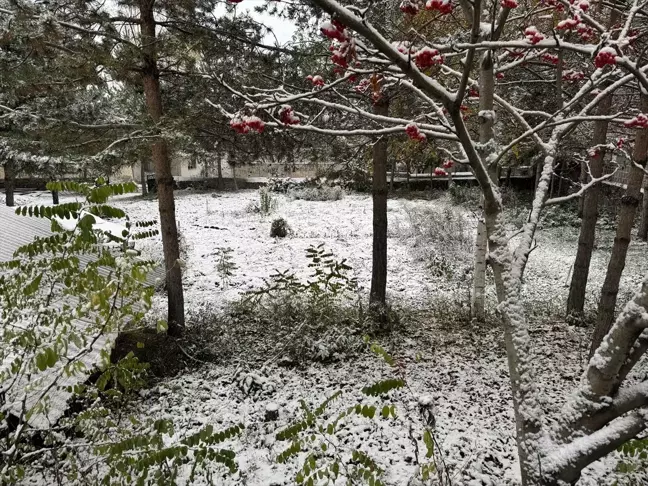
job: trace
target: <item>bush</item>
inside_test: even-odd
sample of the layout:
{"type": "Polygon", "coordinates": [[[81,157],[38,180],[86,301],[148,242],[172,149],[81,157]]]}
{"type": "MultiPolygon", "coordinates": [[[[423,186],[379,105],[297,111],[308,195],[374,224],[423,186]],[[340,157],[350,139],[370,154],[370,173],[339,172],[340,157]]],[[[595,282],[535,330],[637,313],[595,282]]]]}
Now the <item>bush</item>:
{"type": "Polygon", "coordinates": [[[282,218],[279,218],[272,221],[271,225],[270,234],[271,237],[276,237],[283,238],[287,236],[290,231],[290,228],[286,220],[282,218]]]}
{"type": "Polygon", "coordinates": [[[315,187],[289,190],[288,194],[291,198],[312,201],[334,201],[342,199],[345,194],[344,188],[337,186],[322,185],[318,187],[315,187]]]}
{"type": "Polygon", "coordinates": [[[438,206],[406,205],[404,208],[409,220],[412,235],[415,239],[415,247],[419,252],[422,259],[428,263],[433,275],[450,280],[456,277],[458,272],[460,273],[464,271],[463,267],[470,264],[472,255],[473,242],[473,229],[472,225],[462,212],[452,207],[439,208],[438,206]]]}
{"type": "Polygon", "coordinates": [[[285,365],[301,365],[312,361],[329,362],[358,352],[363,347],[362,336],[372,331],[372,324],[369,316],[364,310],[358,297],[356,280],[351,276],[352,268],[343,260],[338,260],[321,246],[307,248],[311,276],[301,280],[288,271],[275,273],[258,289],[248,293],[222,310],[206,309],[191,318],[193,328],[199,337],[193,340],[196,344],[191,347],[191,352],[200,359],[226,361],[234,356],[245,356],[248,362],[278,363],[285,365]]]}
{"type": "Polygon", "coordinates": [[[272,192],[266,187],[259,188],[259,202],[257,203],[253,202],[249,204],[246,210],[251,213],[256,213],[264,215],[268,215],[272,213],[277,207],[278,203],[277,199],[273,196],[272,192]]]}
{"type": "Polygon", "coordinates": [[[481,192],[478,186],[466,185],[454,183],[450,187],[448,191],[451,200],[454,204],[467,206],[474,208],[479,205],[481,197],[481,192]]]}

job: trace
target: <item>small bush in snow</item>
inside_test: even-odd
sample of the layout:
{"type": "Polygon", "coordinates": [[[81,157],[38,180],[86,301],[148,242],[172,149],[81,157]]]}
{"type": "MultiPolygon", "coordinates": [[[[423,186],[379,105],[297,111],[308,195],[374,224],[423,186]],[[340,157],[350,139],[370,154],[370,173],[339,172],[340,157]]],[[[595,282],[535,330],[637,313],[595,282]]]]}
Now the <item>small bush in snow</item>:
{"type": "Polygon", "coordinates": [[[466,267],[470,267],[472,254],[473,238],[473,224],[460,210],[452,207],[441,208],[418,205],[408,205],[404,207],[409,220],[411,235],[415,239],[414,247],[435,277],[451,280],[459,276],[464,278],[466,267]]]}
{"type": "Polygon", "coordinates": [[[312,361],[328,361],[337,359],[348,353],[358,351],[362,345],[360,338],[364,323],[364,312],[357,299],[357,283],[350,274],[352,270],[344,261],[337,260],[321,246],[308,248],[307,254],[313,274],[303,281],[288,271],[275,273],[266,282],[264,286],[250,293],[227,310],[226,322],[220,321],[227,331],[223,339],[223,352],[230,353],[237,347],[237,353],[245,353],[249,347],[249,355],[262,356],[264,360],[296,364],[312,361]]]}
{"type": "Polygon", "coordinates": [[[255,202],[251,202],[246,209],[249,213],[256,213],[264,215],[269,215],[276,209],[278,205],[278,201],[269,189],[263,186],[259,191],[259,199],[258,203],[255,202]]]}
{"type": "Polygon", "coordinates": [[[270,234],[271,237],[276,237],[283,238],[287,236],[290,232],[290,228],[286,220],[282,218],[279,218],[272,221],[271,225],[270,234]]]}
{"type": "Polygon", "coordinates": [[[321,185],[323,186],[298,189],[291,189],[288,193],[290,198],[311,201],[334,201],[342,199],[344,197],[345,193],[344,189],[338,186],[321,185]]]}
{"type": "Polygon", "coordinates": [[[459,184],[454,183],[448,191],[451,201],[455,204],[468,206],[474,208],[479,205],[481,194],[478,187],[474,186],[459,184]]]}
{"type": "Polygon", "coordinates": [[[231,277],[233,277],[234,271],[238,268],[234,261],[232,256],[233,250],[229,248],[218,248],[216,251],[217,264],[216,262],[216,270],[221,280],[221,284],[223,288],[226,288],[229,284],[231,277]]]}

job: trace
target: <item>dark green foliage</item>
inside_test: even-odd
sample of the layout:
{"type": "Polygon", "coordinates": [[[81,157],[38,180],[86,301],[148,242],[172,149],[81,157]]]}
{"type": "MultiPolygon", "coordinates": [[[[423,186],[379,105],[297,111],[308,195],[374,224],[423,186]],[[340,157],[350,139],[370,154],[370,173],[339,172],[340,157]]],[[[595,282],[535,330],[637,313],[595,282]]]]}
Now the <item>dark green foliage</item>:
{"type": "Polygon", "coordinates": [[[290,228],[287,222],[284,218],[277,218],[271,222],[270,235],[272,237],[276,237],[283,238],[287,236],[290,232],[290,228]]]}

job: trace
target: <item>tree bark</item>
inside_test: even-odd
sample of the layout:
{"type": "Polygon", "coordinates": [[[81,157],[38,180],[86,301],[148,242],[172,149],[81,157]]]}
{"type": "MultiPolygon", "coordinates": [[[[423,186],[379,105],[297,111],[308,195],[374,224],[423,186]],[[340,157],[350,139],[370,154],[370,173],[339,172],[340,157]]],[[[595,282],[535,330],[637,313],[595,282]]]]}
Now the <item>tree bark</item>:
{"type": "MultiPolygon", "coordinates": [[[[600,185],[595,185],[588,190],[582,198],[582,218],[577,251],[575,259],[567,304],[567,314],[579,314],[583,313],[590,266],[596,231],[596,225],[598,217],[598,205],[600,190],[600,185]]],[[[603,171],[603,165],[605,154],[604,146],[606,142],[609,122],[605,120],[599,120],[594,123],[592,146],[601,146],[600,150],[596,151],[589,159],[590,171],[594,178],[602,177],[603,171]]],[[[602,99],[597,112],[598,115],[609,115],[611,110],[613,96],[609,95],[602,99]]]]}
{"type": "MultiPolygon", "coordinates": [[[[633,163],[630,168],[627,182],[627,186],[621,201],[621,208],[619,214],[616,234],[604,283],[601,292],[601,298],[598,308],[597,321],[592,340],[590,351],[590,356],[595,352],[610,329],[613,321],[620,281],[625,263],[636,213],[641,197],[640,190],[643,182],[648,150],[648,128],[644,128],[637,131],[632,157],[633,163]]],[[[641,112],[648,112],[648,94],[641,93],[641,112]]]]}
{"type": "Polygon", "coordinates": [[[53,205],[58,205],[59,203],[59,192],[57,191],[51,191],[53,205]]]}
{"type": "MultiPolygon", "coordinates": [[[[372,187],[373,209],[373,240],[372,263],[372,275],[370,295],[370,304],[384,306],[386,302],[387,260],[387,179],[386,175],[387,169],[387,159],[388,141],[384,136],[375,141],[373,148],[373,178],[372,187]]],[[[377,115],[388,116],[389,106],[388,100],[384,97],[374,105],[374,111],[377,115]]]]}
{"type": "Polygon", "coordinates": [[[14,195],[15,191],[15,167],[13,161],[7,161],[4,165],[4,174],[5,190],[6,206],[11,207],[15,205],[14,195]]]}
{"type": "MultiPolygon", "coordinates": [[[[185,325],[184,306],[184,300],[177,224],[175,216],[175,208],[171,167],[167,144],[163,138],[159,138],[152,144],[152,153],[157,183],[157,190],[163,248],[166,272],[166,279],[168,298],[168,334],[174,336],[181,335],[185,325]]],[[[153,12],[154,0],[140,0],[139,5],[141,19],[142,49],[143,61],[142,78],[148,114],[155,124],[159,123],[163,113],[157,61],[155,22],[153,12]]]]}
{"type": "Polygon", "coordinates": [[[638,230],[638,238],[644,241],[648,241],[648,177],[645,177],[643,186],[642,207],[642,211],[639,229],[638,230]]]}

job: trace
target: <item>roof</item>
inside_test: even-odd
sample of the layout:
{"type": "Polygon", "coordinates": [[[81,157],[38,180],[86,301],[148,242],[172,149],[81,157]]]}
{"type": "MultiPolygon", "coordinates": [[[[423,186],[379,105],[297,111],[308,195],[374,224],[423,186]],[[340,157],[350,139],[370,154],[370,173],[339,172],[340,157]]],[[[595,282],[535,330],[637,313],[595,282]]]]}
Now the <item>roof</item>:
{"type": "MultiPolygon", "coordinates": [[[[67,358],[82,362],[85,366],[85,370],[70,376],[65,375],[60,359],[57,365],[29,378],[23,377],[6,392],[3,410],[19,417],[24,401],[28,410],[39,401],[44,391],[49,390],[47,410],[33,413],[28,422],[34,428],[47,428],[54,424],[63,416],[72,395],[68,390],[69,387],[85,382],[101,360],[101,351],[105,349],[110,350],[116,338],[116,333],[93,336],[93,341],[80,350],[85,353],[78,359],[80,349],[71,344],[67,351],[67,358]]],[[[52,234],[50,227],[51,223],[48,219],[15,215],[15,208],[0,206],[0,261],[8,261],[12,259],[15,251],[20,247],[33,241],[36,236],[44,237],[52,234]]],[[[150,285],[163,275],[159,268],[150,274],[147,280],[150,285]]],[[[77,318],[72,325],[82,328],[92,325],[91,321],[77,318]]],[[[79,256],[82,263],[89,261],[90,256],[79,256]]],[[[7,358],[2,366],[7,366],[11,358],[7,358]]],[[[3,383],[0,388],[4,389],[3,383]]]]}

